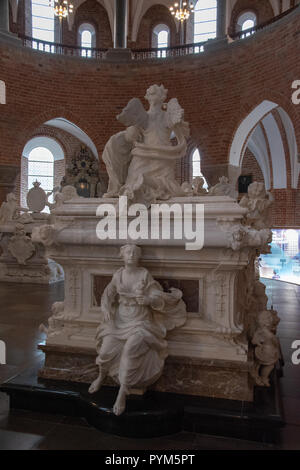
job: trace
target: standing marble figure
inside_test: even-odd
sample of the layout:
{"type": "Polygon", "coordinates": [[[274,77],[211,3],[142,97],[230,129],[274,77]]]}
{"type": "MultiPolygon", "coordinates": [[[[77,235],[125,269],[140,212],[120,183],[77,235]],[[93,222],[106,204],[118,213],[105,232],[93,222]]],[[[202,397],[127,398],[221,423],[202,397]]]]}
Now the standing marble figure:
{"type": "Polygon", "coordinates": [[[186,306],[182,299],[182,291],[173,288],[169,293],[164,292],[159,283],[154,280],[148,270],[137,265],[141,254],[141,249],[134,245],[126,245],[121,248],[121,255],[124,261],[125,267],[120,268],[113,276],[112,280],[105,289],[101,299],[101,310],[103,317],[103,321],[97,329],[97,355],[96,363],[99,367],[99,375],[89,388],[89,392],[93,393],[99,390],[106,376],[110,375],[120,386],[118,395],[112,411],[119,416],[125,409],[127,396],[132,388],[140,388],[144,389],[155,382],[162,373],[165,360],[168,354],[167,349],[168,344],[165,338],[167,331],[183,325],[186,320],[186,306]]]}

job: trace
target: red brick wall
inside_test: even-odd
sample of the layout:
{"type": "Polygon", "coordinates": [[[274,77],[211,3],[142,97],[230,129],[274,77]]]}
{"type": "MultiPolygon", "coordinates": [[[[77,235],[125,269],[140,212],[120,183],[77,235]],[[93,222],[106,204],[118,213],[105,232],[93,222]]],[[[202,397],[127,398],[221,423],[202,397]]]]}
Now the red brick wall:
{"type": "MultiPolygon", "coordinates": [[[[191,56],[131,63],[117,64],[46,54],[28,49],[0,44],[0,63],[1,77],[7,84],[7,105],[1,106],[0,123],[0,163],[20,165],[22,149],[38,127],[51,118],[64,117],[79,126],[94,142],[100,156],[109,137],[124,127],[114,118],[134,95],[139,97],[146,106],[144,98],[146,88],[153,83],[164,84],[169,90],[169,98],[177,97],[185,112],[185,118],[190,124],[192,141],[200,150],[203,166],[227,164],[232,141],[239,124],[258,104],[267,99],[280,105],[289,115],[295,127],[297,142],[300,147],[300,107],[291,103],[291,83],[300,78],[299,43],[299,10],[248,39],[235,42],[221,49],[191,56]]],[[[293,204],[293,198],[289,195],[286,203],[293,204]]]]}
{"type": "Polygon", "coordinates": [[[113,46],[111,30],[107,13],[103,6],[96,0],[87,0],[76,10],[74,24],[71,32],[69,31],[67,22],[63,22],[63,44],[70,45],[80,45],[78,42],[78,28],[83,23],[88,23],[94,26],[96,34],[96,47],[101,48],[109,48],[113,46]]]}
{"type": "Polygon", "coordinates": [[[79,153],[82,142],[75,137],[61,129],[50,126],[45,125],[41,125],[35,130],[32,133],[28,140],[35,137],[40,136],[44,136],[48,137],[53,138],[59,143],[63,150],[65,156],[65,160],[66,164],[70,163],[75,154],[79,153]]]}
{"type": "Polygon", "coordinates": [[[245,152],[245,153],[242,164],[241,175],[251,175],[252,177],[252,181],[263,182],[264,182],[264,179],[262,171],[255,157],[249,149],[247,148],[245,152]]]}
{"type": "Polygon", "coordinates": [[[229,29],[229,34],[236,33],[236,25],[239,17],[243,12],[251,11],[255,13],[257,18],[257,24],[260,24],[271,19],[274,15],[274,12],[269,0],[238,0],[234,6],[231,15],[231,19],[229,29]]]}
{"type": "Polygon", "coordinates": [[[65,160],[58,160],[54,162],[54,187],[59,187],[62,180],[62,179],[65,175],[65,160]]]}
{"type": "Polygon", "coordinates": [[[272,206],[272,219],[274,227],[300,227],[299,222],[299,215],[298,215],[300,207],[299,202],[299,190],[291,189],[287,190],[278,190],[272,191],[275,200],[272,206]]]}
{"type": "Polygon", "coordinates": [[[141,48],[152,48],[152,34],[153,28],[159,24],[165,24],[169,27],[170,31],[170,46],[174,45],[179,44],[179,37],[176,31],[175,21],[169,11],[165,6],[161,5],[154,5],[148,9],[142,19],[140,24],[136,43],[129,44],[129,47],[140,49],[141,48]]]}

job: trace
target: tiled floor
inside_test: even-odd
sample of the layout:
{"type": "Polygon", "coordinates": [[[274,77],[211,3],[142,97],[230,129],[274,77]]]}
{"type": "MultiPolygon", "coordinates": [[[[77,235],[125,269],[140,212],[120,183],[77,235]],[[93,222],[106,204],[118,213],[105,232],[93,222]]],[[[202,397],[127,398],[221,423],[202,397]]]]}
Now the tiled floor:
{"type": "MultiPolygon", "coordinates": [[[[267,290],[270,305],[277,309],[280,316],[279,335],[285,361],[284,376],[281,380],[281,388],[287,425],[282,431],[281,442],[277,447],[260,443],[182,432],[174,435],[151,439],[130,439],[109,435],[92,428],[82,419],[17,410],[12,410],[7,418],[0,419],[0,450],[8,449],[73,450],[189,450],[218,450],[293,449],[300,449],[300,366],[293,365],[291,360],[292,352],[291,345],[293,341],[300,338],[300,287],[275,281],[267,281],[267,290]]],[[[0,368],[0,382],[4,381],[42,359],[42,353],[36,349],[38,343],[44,339],[44,334],[38,331],[39,325],[47,320],[52,302],[63,299],[63,285],[47,286],[0,284],[0,338],[7,343],[7,363],[10,367],[0,368]]]]}

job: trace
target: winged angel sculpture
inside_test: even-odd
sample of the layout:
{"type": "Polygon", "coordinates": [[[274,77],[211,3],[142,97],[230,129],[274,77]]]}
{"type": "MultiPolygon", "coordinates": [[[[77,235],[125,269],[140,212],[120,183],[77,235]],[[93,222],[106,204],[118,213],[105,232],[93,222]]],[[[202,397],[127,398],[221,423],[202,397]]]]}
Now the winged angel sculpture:
{"type": "Polygon", "coordinates": [[[106,165],[109,176],[109,182],[108,191],[104,197],[117,197],[124,194],[132,202],[143,202],[149,205],[156,200],[166,200],[173,196],[185,196],[184,192],[175,178],[175,169],[176,161],[184,156],[186,151],[186,139],[189,135],[189,125],[183,120],[184,111],[180,106],[176,98],[172,98],[168,103],[164,105],[168,91],[163,86],[153,85],[148,88],[145,97],[150,106],[147,112],[138,98],[132,98],[117,119],[126,126],[126,130],[112,136],[106,145],[103,154],[103,159],[106,165]],[[171,138],[176,137],[177,143],[173,146],[171,138]]]}

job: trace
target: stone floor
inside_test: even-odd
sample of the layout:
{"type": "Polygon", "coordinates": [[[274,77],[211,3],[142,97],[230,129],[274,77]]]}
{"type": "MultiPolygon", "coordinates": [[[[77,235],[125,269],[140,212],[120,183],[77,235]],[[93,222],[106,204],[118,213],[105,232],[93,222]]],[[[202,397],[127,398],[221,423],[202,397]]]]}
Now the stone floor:
{"type": "MultiPolygon", "coordinates": [[[[267,281],[267,291],[270,304],[278,311],[281,321],[279,328],[279,335],[285,361],[284,376],[281,380],[281,387],[286,421],[286,425],[281,434],[281,442],[276,446],[255,442],[183,432],[174,435],[151,439],[131,439],[105,434],[89,426],[84,420],[57,415],[42,414],[19,410],[11,410],[8,418],[0,420],[0,450],[10,449],[15,450],[29,449],[52,450],[174,450],[241,450],[300,449],[300,366],[293,365],[291,361],[292,352],[291,345],[294,340],[300,339],[300,287],[276,281],[267,281]]],[[[52,286],[45,286],[13,284],[0,284],[0,339],[6,341],[7,351],[7,366],[0,366],[0,382],[4,382],[42,359],[42,353],[37,350],[37,345],[45,336],[37,329],[41,323],[47,321],[52,303],[63,298],[63,283],[52,286]]]]}

